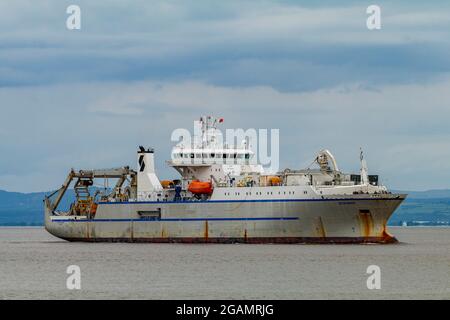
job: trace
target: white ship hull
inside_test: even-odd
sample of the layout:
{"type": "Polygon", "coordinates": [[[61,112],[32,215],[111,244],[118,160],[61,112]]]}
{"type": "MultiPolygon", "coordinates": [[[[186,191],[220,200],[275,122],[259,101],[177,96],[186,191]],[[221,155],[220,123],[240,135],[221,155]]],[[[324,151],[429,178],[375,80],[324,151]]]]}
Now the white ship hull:
{"type": "Polygon", "coordinates": [[[318,199],[220,200],[177,202],[111,202],[99,204],[95,218],[90,219],[82,216],[60,216],[52,215],[47,205],[45,224],[47,230],[55,236],[71,241],[108,242],[176,242],[199,243],[382,243],[397,242],[386,230],[386,224],[391,215],[404,199],[406,195],[394,194],[386,194],[378,195],[360,194],[350,195],[328,196],[318,199]]]}

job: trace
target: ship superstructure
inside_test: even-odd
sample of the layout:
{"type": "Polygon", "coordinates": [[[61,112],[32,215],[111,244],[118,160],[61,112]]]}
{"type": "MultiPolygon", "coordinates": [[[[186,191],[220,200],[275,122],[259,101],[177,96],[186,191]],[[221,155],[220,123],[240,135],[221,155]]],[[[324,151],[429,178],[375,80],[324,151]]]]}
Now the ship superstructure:
{"type": "Polygon", "coordinates": [[[217,127],[223,120],[209,116],[201,117],[199,134],[191,141],[182,141],[172,149],[171,158],[167,163],[181,175],[177,180],[160,180],[155,173],[155,151],[150,148],[138,147],[136,171],[127,167],[105,170],[72,170],[61,188],[45,199],[46,228],[52,234],[71,241],[181,242],[209,242],[292,243],[303,242],[336,243],[394,242],[395,238],[386,232],[386,222],[407,195],[390,193],[385,186],[380,185],[376,175],[368,175],[367,165],[361,151],[361,169],[359,174],[348,174],[341,172],[331,151],[321,150],[314,159],[315,168],[296,170],[286,169],[276,173],[265,173],[263,166],[257,163],[248,140],[228,145],[222,142],[221,133],[217,127]],[[69,210],[61,211],[57,207],[73,180],[76,199],[69,210]],[[106,180],[115,180],[116,184],[108,188],[91,190],[95,179],[106,180]]]}

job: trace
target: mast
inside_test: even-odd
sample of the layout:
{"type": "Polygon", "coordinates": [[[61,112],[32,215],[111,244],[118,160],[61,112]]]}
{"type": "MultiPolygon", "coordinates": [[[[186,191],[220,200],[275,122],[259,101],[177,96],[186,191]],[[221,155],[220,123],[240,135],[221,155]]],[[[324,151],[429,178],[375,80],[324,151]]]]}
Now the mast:
{"type": "Polygon", "coordinates": [[[361,184],[364,185],[369,185],[368,170],[366,161],[364,158],[362,148],[360,148],[360,157],[361,167],[360,171],[361,179],[361,184]]]}

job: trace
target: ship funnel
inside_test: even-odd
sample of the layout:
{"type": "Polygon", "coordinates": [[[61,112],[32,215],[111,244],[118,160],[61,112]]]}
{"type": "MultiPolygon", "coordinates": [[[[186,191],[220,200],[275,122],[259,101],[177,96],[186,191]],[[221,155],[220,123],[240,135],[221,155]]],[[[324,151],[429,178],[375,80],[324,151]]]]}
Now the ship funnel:
{"type": "Polygon", "coordinates": [[[137,169],[138,173],[137,178],[137,187],[138,197],[145,197],[150,192],[158,191],[163,189],[160,182],[155,173],[154,158],[154,151],[152,148],[146,149],[142,146],[139,146],[139,149],[137,153],[138,157],[137,169]]]}

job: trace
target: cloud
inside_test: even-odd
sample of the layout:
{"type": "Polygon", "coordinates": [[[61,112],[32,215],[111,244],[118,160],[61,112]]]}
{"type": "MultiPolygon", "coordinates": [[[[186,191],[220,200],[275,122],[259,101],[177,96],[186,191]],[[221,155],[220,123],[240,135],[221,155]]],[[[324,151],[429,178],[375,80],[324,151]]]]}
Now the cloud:
{"type": "Polygon", "coordinates": [[[252,1],[228,1],[224,2],[198,1],[135,1],[132,5],[118,1],[79,1],[82,11],[82,30],[74,32],[65,29],[65,9],[69,2],[51,0],[35,2],[19,0],[0,7],[0,58],[2,65],[0,72],[0,86],[35,85],[92,81],[166,81],[197,80],[225,86],[270,86],[282,91],[315,90],[325,87],[331,88],[344,83],[363,82],[367,84],[422,82],[432,81],[449,71],[450,21],[442,7],[415,5],[408,2],[392,4],[381,0],[383,29],[372,33],[365,26],[366,17],[365,6],[353,1],[319,6],[306,2],[289,2],[261,1],[257,7],[252,1]]]}
{"type": "Polygon", "coordinates": [[[120,1],[77,1],[82,10],[82,30],[72,32],[65,28],[66,8],[72,1],[46,0],[38,1],[18,0],[13,2],[0,2],[0,137],[0,188],[23,191],[37,191],[58,187],[70,167],[109,167],[135,163],[135,148],[141,144],[154,146],[157,151],[159,171],[162,177],[175,174],[163,166],[172,146],[169,140],[172,130],[180,127],[191,128],[193,120],[204,113],[225,117],[227,126],[245,128],[279,128],[281,136],[281,165],[295,168],[308,165],[318,150],[326,146],[336,154],[341,167],[357,172],[359,147],[364,147],[371,172],[381,173],[392,187],[407,189],[446,188],[450,177],[448,159],[449,119],[450,29],[449,4],[439,2],[379,1],[382,11],[382,30],[367,31],[365,6],[358,1],[333,2],[291,1],[243,1],[135,1],[131,4],[120,1]]]}
{"type": "Polygon", "coordinates": [[[280,128],[280,160],[282,167],[298,168],[309,164],[318,150],[325,147],[334,152],[341,167],[348,171],[358,171],[359,146],[364,148],[371,172],[381,174],[384,182],[388,182],[391,187],[406,189],[419,189],[447,187],[450,176],[450,166],[443,160],[448,158],[450,132],[446,119],[450,118],[450,76],[441,82],[426,84],[402,84],[371,87],[355,84],[307,92],[283,92],[269,86],[237,87],[219,86],[197,81],[109,83],[92,83],[84,85],[68,85],[8,88],[0,89],[0,100],[7,105],[15,105],[0,121],[0,138],[3,142],[0,163],[0,186],[11,190],[32,191],[57,188],[70,167],[83,168],[120,166],[135,164],[135,148],[141,144],[155,147],[157,151],[157,168],[161,177],[175,176],[175,172],[165,167],[164,160],[168,159],[173,144],[170,140],[172,129],[181,128],[192,130],[192,121],[205,113],[224,117],[226,128],[280,128]]]}

